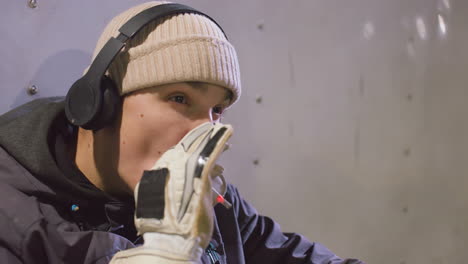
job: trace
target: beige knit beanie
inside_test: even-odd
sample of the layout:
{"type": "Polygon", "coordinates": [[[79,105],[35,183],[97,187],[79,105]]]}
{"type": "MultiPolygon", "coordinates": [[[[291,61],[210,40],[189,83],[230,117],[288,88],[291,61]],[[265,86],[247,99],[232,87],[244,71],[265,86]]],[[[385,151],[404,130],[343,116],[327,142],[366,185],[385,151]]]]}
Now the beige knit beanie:
{"type": "MultiPolygon", "coordinates": [[[[240,75],[237,57],[234,47],[229,43],[220,28],[208,18],[197,14],[178,14],[150,23],[139,32],[135,36],[114,60],[108,69],[107,75],[115,81],[121,95],[137,90],[164,84],[189,81],[204,82],[221,86],[231,90],[233,96],[231,104],[239,98],[241,92],[240,75]]],[[[154,1],[136,6],[120,14],[111,20],[104,30],[98,41],[93,56],[93,60],[109,38],[118,36],[118,29],[131,18],[138,13],[151,7],[170,2],[154,1]]]]}

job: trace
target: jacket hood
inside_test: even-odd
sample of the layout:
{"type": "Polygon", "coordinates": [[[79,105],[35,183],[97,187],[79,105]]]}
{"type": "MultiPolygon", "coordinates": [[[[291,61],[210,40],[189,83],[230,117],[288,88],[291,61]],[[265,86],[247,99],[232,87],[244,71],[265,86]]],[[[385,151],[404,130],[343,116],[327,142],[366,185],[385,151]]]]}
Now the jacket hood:
{"type": "Polygon", "coordinates": [[[60,197],[66,196],[79,197],[86,200],[95,199],[108,199],[107,195],[103,192],[95,189],[85,187],[76,183],[64,174],[60,169],[55,159],[53,146],[57,130],[52,128],[58,123],[64,126],[68,125],[64,112],[64,97],[53,97],[51,98],[43,98],[35,100],[12,110],[0,116],[0,146],[33,176],[30,175],[22,178],[18,177],[11,179],[9,183],[25,193],[34,192],[45,192],[60,197]],[[37,179],[43,185],[34,185],[35,189],[31,187],[31,181],[37,179]],[[32,177],[36,179],[29,179],[32,177]]]}

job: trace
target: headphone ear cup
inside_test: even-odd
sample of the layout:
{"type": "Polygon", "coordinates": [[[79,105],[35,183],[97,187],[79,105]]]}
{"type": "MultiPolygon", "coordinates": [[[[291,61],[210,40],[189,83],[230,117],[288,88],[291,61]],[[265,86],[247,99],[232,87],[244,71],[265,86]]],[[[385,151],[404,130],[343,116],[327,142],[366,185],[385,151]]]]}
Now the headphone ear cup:
{"type": "Polygon", "coordinates": [[[65,110],[66,116],[71,123],[77,126],[85,127],[92,122],[99,113],[102,103],[102,95],[100,91],[99,92],[99,87],[95,87],[90,85],[87,78],[83,77],[76,81],[69,90],[66,97],[65,104],[65,110]]]}
{"type": "Polygon", "coordinates": [[[117,115],[120,111],[121,105],[121,98],[118,92],[117,87],[113,81],[108,76],[104,76],[101,82],[101,87],[103,91],[102,99],[102,103],[100,111],[92,125],[92,130],[98,130],[104,127],[109,125],[116,119],[117,115]]]}

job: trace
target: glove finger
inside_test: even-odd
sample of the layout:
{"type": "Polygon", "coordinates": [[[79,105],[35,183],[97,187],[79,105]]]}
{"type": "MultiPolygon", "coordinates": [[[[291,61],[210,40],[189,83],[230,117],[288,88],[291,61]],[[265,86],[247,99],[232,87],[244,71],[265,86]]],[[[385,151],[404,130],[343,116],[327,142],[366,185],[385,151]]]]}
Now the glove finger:
{"type": "Polygon", "coordinates": [[[208,132],[196,149],[192,154],[187,163],[186,172],[186,180],[180,209],[178,215],[178,220],[181,220],[183,216],[186,212],[192,195],[191,189],[193,188],[193,178],[202,178],[206,175],[207,176],[215,164],[215,162],[223,150],[226,143],[232,134],[232,127],[229,125],[223,125],[218,122],[213,129],[208,132]]]}

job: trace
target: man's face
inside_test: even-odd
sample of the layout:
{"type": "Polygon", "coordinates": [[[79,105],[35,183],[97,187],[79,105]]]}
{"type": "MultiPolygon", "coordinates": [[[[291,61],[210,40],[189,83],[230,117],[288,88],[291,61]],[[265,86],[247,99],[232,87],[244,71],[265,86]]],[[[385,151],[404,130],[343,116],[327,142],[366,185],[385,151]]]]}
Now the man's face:
{"type": "Polygon", "coordinates": [[[102,168],[105,173],[117,173],[124,184],[127,192],[131,193],[142,175],[143,171],[151,169],[162,154],[177,143],[191,130],[202,123],[219,121],[224,110],[229,104],[230,92],[226,89],[216,85],[201,83],[178,83],[174,84],[163,85],[134,92],[124,97],[123,102],[121,120],[113,127],[106,129],[102,132],[106,142],[101,149],[103,149],[102,161],[97,163],[106,164],[106,168],[102,168]]]}

